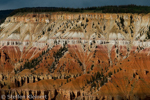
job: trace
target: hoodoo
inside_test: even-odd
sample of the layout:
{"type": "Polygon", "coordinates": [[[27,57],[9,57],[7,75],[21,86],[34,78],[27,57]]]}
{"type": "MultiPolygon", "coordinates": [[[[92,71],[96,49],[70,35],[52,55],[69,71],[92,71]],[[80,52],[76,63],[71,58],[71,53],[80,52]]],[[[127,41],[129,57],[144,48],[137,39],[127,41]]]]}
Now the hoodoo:
{"type": "Polygon", "coordinates": [[[5,61],[5,55],[3,50],[1,53],[1,63],[4,63],[5,61]]]}

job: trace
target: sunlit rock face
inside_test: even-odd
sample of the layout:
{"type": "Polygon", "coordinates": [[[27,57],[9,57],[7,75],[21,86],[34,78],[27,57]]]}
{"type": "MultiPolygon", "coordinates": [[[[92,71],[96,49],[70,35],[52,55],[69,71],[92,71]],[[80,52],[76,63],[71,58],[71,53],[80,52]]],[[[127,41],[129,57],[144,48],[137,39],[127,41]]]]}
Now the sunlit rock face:
{"type": "Polygon", "coordinates": [[[131,100],[138,99],[146,99],[150,96],[149,89],[149,73],[150,45],[149,39],[150,27],[149,14],[122,14],[86,13],[76,13],[57,12],[53,13],[19,13],[10,17],[6,18],[5,22],[0,25],[0,95],[20,95],[25,96],[29,95],[38,96],[47,96],[49,100],[70,100],[74,99],[78,100],[87,99],[85,100],[106,99],[114,100],[127,99],[131,100]],[[97,74],[98,71],[101,74],[97,74]]]}
{"type": "MultiPolygon", "coordinates": [[[[149,14],[145,15],[131,14],[113,14],[91,13],[74,13],[76,14],[62,12],[64,13],[20,13],[15,15],[11,17],[6,18],[5,22],[1,25],[1,41],[18,41],[18,45],[27,45],[43,47],[48,40],[53,39],[69,40],[74,39],[90,40],[94,39],[99,40],[111,41],[112,40],[124,40],[131,41],[131,45],[135,41],[142,40],[146,40],[147,35],[147,31],[149,31],[149,14]]],[[[1,42],[1,45],[8,45],[6,42],[1,42]]],[[[9,45],[17,45],[15,44],[17,43],[12,44],[9,45]]]]}

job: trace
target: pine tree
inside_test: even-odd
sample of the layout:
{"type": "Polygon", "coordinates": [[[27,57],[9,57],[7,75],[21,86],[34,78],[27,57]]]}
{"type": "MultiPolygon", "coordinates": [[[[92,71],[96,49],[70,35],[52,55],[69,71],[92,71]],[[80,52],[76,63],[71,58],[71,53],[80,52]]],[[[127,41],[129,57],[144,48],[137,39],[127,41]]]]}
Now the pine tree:
{"type": "Polygon", "coordinates": [[[135,73],[133,73],[133,78],[135,78],[135,73]]]}
{"type": "Polygon", "coordinates": [[[115,73],[116,73],[115,69],[114,72],[115,73]]]}
{"type": "Polygon", "coordinates": [[[109,72],[108,75],[110,78],[112,74],[112,72],[109,72]]]}
{"type": "Polygon", "coordinates": [[[101,81],[100,86],[102,87],[104,85],[104,81],[101,81]]]}
{"type": "Polygon", "coordinates": [[[96,79],[100,79],[101,76],[99,72],[97,72],[96,77],[96,79]]]}

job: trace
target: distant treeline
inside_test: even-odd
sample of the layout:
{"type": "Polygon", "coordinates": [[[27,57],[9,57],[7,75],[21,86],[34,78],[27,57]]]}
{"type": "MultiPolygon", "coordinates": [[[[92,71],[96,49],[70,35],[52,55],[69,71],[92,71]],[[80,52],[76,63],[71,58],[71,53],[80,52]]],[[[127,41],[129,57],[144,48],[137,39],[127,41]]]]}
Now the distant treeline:
{"type": "Polygon", "coordinates": [[[109,6],[95,7],[79,8],[71,8],[55,7],[40,7],[26,8],[22,8],[14,10],[10,15],[10,16],[15,14],[19,12],[56,12],[60,11],[75,12],[95,12],[110,13],[150,13],[150,7],[148,6],[144,6],[128,5],[122,5],[118,6],[109,6]]]}
{"type": "Polygon", "coordinates": [[[137,14],[142,13],[146,13],[144,14],[150,13],[150,6],[139,6],[135,5],[131,4],[133,5],[128,5],[112,6],[107,6],[95,7],[79,8],[72,8],[56,7],[38,7],[26,8],[22,8],[14,10],[6,10],[0,11],[0,23],[2,23],[7,16],[11,16],[17,14],[15,13],[23,12],[21,13],[26,12],[57,12],[61,11],[70,12],[82,12],[80,13],[88,12],[95,12],[110,13],[139,13],[137,14]]]}
{"type": "Polygon", "coordinates": [[[10,13],[14,10],[1,10],[0,13],[0,24],[4,22],[5,18],[10,15],[10,13]]]}

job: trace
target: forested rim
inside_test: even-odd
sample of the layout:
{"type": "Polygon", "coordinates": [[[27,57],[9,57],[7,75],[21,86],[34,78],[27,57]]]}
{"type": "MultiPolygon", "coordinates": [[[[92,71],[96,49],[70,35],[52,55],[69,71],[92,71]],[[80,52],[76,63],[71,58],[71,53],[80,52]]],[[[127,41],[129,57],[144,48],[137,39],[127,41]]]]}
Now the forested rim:
{"type": "Polygon", "coordinates": [[[67,12],[65,11],[70,12],[82,12],[80,13],[89,12],[94,12],[109,13],[139,13],[137,14],[142,13],[150,13],[150,6],[140,6],[134,5],[130,4],[132,5],[128,5],[112,6],[111,5],[109,6],[93,7],[81,8],[71,8],[55,7],[38,7],[26,8],[22,8],[14,10],[10,15],[11,16],[17,13],[22,12],[54,12],[63,11],[67,12]]]}
{"type": "Polygon", "coordinates": [[[0,10],[0,24],[4,22],[5,18],[10,15],[10,13],[14,11],[15,10],[0,10]]]}
{"type": "Polygon", "coordinates": [[[95,7],[79,8],[73,8],[57,7],[33,7],[21,8],[14,10],[1,10],[0,13],[0,24],[4,22],[4,21],[7,16],[11,16],[16,14],[20,12],[22,13],[25,12],[57,12],[61,11],[68,12],[78,12],[82,13],[87,12],[94,12],[109,13],[136,13],[140,14],[141,13],[146,13],[144,14],[150,13],[150,6],[139,6],[131,4],[132,5],[125,5],[115,6],[111,5],[107,6],[95,7]]]}

